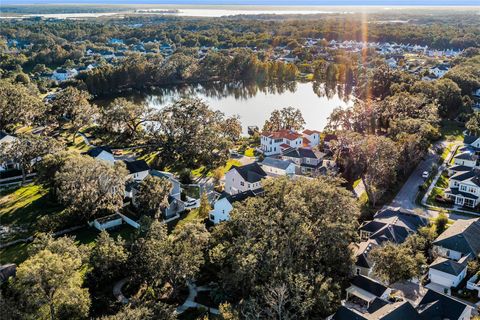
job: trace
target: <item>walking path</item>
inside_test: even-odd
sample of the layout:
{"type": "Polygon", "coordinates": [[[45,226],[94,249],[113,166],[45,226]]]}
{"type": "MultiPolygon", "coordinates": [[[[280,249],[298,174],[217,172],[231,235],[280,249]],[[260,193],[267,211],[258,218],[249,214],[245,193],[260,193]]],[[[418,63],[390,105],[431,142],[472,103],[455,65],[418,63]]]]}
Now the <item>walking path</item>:
{"type": "Polygon", "coordinates": [[[186,311],[187,309],[192,308],[200,308],[208,310],[211,314],[219,315],[220,314],[219,310],[215,308],[211,308],[202,304],[195,302],[195,299],[199,291],[200,292],[204,291],[208,291],[212,290],[208,287],[204,286],[197,287],[196,284],[190,281],[187,281],[187,285],[189,290],[189,294],[185,302],[176,309],[177,314],[180,314],[186,311]]]}
{"type": "Polygon", "coordinates": [[[127,277],[125,277],[114,284],[113,289],[113,294],[118,302],[123,303],[121,304],[126,304],[129,302],[128,298],[125,297],[121,291],[124,285],[128,282],[129,278],[127,277]]]}

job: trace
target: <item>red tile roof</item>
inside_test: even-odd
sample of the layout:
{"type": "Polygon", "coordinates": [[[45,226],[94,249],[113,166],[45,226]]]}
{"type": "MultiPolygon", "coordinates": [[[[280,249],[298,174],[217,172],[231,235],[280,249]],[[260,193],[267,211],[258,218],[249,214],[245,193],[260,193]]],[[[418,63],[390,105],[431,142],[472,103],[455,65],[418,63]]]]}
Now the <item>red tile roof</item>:
{"type": "Polygon", "coordinates": [[[322,132],[315,130],[311,130],[307,129],[302,132],[307,135],[311,135],[315,133],[321,134],[320,133],[322,132]]]}
{"type": "Polygon", "coordinates": [[[287,130],[281,130],[279,131],[267,132],[263,132],[262,135],[273,139],[281,138],[289,140],[294,140],[299,138],[303,136],[302,135],[293,131],[287,130]]]}

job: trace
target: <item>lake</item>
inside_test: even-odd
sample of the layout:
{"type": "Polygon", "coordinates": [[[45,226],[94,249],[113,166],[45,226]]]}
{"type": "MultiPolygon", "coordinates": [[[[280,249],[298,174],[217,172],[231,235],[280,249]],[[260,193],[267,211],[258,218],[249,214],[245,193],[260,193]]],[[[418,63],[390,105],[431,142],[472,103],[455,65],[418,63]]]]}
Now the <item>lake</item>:
{"type": "MultiPolygon", "coordinates": [[[[334,108],[339,107],[346,107],[353,104],[352,100],[340,90],[328,89],[325,85],[312,82],[303,83],[299,82],[285,85],[266,86],[262,87],[256,84],[252,85],[246,85],[238,83],[229,84],[215,83],[200,85],[186,85],[163,88],[147,93],[136,93],[122,96],[137,103],[146,103],[151,107],[159,109],[181,98],[199,98],[206,102],[212,109],[219,110],[228,116],[239,115],[244,135],[248,126],[257,126],[261,129],[273,110],[290,106],[300,109],[306,122],[305,128],[322,130],[327,123],[327,119],[334,108]]],[[[105,100],[99,100],[98,104],[103,105],[108,104],[113,98],[105,100]]]]}

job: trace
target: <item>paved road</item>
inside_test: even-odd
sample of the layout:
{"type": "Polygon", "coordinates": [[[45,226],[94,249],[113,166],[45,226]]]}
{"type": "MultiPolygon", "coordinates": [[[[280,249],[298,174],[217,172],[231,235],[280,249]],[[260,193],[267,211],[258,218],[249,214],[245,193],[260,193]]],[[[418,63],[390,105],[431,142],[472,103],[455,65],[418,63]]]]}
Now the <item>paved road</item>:
{"type": "Polygon", "coordinates": [[[416,204],[416,199],[419,188],[424,182],[421,174],[425,171],[430,171],[434,164],[438,163],[440,156],[432,149],[442,148],[446,147],[448,143],[445,140],[437,143],[431,148],[429,149],[425,159],[420,162],[410,176],[394,199],[390,205],[394,207],[401,207],[405,209],[413,210],[419,213],[431,216],[431,215],[435,215],[434,211],[421,207],[416,204]]]}

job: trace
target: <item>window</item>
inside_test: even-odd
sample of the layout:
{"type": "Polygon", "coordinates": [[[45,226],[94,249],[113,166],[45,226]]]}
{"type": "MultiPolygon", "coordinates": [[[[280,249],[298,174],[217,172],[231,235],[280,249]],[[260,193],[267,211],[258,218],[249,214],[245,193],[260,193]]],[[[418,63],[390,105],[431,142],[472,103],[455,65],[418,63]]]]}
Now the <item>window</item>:
{"type": "Polygon", "coordinates": [[[463,185],[461,185],[460,188],[461,191],[466,191],[467,190],[467,186],[463,185]]]}
{"type": "Polygon", "coordinates": [[[244,182],[242,180],[240,183],[241,186],[244,186],[244,182]]]}
{"type": "Polygon", "coordinates": [[[356,274],[359,275],[360,275],[360,269],[358,268],[356,268],[356,274]]]}
{"type": "Polygon", "coordinates": [[[214,214],[210,214],[210,220],[214,220],[215,219],[214,214]]]}

